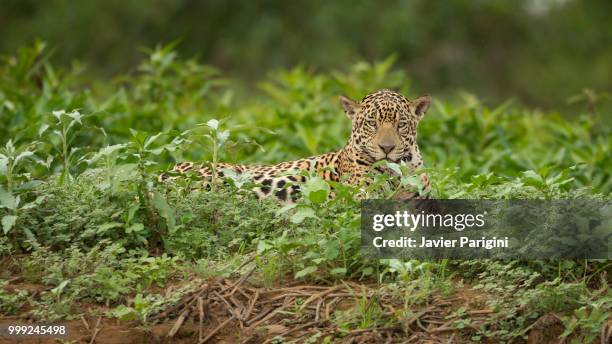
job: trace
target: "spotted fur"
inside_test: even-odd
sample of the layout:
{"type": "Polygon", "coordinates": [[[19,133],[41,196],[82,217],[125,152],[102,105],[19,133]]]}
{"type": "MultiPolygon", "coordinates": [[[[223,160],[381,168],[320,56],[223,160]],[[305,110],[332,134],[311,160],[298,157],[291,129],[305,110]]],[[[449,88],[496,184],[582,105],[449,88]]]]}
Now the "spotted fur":
{"type": "MultiPolygon", "coordinates": [[[[273,195],[282,201],[292,201],[299,193],[299,183],[307,180],[302,171],[316,170],[324,180],[341,181],[357,186],[366,182],[365,177],[371,170],[374,163],[383,160],[398,163],[403,160],[411,169],[419,169],[423,164],[422,157],[417,144],[417,126],[431,104],[430,96],[423,96],[411,101],[400,94],[390,90],[380,90],[365,97],[360,102],[341,96],[340,101],[346,114],[352,120],[352,130],[346,146],[338,151],[273,165],[237,165],[220,163],[217,168],[219,177],[223,177],[223,170],[228,169],[238,174],[248,173],[253,180],[260,185],[254,190],[260,198],[273,195]]],[[[172,171],[180,174],[196,172],[205,179],[211,178],[212,174],[208,164],[185,162],[175,165],[172,171]]],[[[175,178],[162,173],[158,180],[163,181],[175,178]]],[[[426,175],[422,173],[421,180],[427,188],[429,183],[426,175]]]]}

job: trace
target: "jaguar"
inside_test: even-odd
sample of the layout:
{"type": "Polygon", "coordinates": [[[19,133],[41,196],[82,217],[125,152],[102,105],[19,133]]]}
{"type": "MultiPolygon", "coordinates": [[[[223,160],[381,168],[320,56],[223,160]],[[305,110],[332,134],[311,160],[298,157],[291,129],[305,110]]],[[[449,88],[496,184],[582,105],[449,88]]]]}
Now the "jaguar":
{"type": "MultiPolygon", "coordinates": [[[[293,202],[300,193],[300,184],[306,181],[308,177],[304,171],[315,171],[325,180],[345,183],[356,186],[367,184],[369,173],[376,169],[379,173],[393,173],[376,163],[382,160],[395,163],[404,162],[412,171],[423,167],[423,160],[417,142],[417,126],[431,105],[431,97],[426,95],[410,100],[395,91],[383,89],[365,96],[360,102],[344,96],[339,97],[340,104],[351,121],[352,129],[346,145],[337,151],[272,165],[251,165],[218,163],[215,170],[218,177],[224,178],[224,171],[230,170],[237,174],[246,174],[258,185],[254,190],[258,197],[263,198],[273,195],[281,201],[293,202]]],[[[202,178],[209,181],[212,177],[213,170],[210,163],[182,162],[173,166],[171,174],[160,174],[159,181],[166,181],[178,178],[182,175],[194,172],[202,178]]],[[[425,173],[419,175],[425,191],[429,188],[429,181],[425,173]]],[[[419,193],[411,193],[410,198],[420,197],[419,193]]]]}

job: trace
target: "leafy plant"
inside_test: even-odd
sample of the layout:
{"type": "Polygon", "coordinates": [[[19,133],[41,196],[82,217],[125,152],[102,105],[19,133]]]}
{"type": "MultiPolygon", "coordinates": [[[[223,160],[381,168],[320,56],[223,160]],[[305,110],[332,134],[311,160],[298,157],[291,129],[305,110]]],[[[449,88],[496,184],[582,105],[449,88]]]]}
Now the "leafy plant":
{"type": "Polygon", "coordinates": [[[78,152],[79,148],[72,145],[75,138],[75,133],[78,126],[83,126],[83,116],[77,109],[67,113],[64,109],[50,112],[55,120],[50,124],[43,124],[39,130],[39,136],[41,136],[50,129],[51,142],[60,141],[55,144],[55,148],[58,153],[62,166],[62,172],[59,179],[61,185],[68,179],[72,179],[71,169],[76,160],[75,154],[78,152]]]}
{"type": "MultiPolygon", "coordinates": [[[[108,316],[150,324],[150,316],[180,299],[173,282],[198,277],[234,277],[246,265],[256,267],[249,282],[269,287],[290,282],[328,284],[343,281],[377,283],[377,293],[355,292],[354,307],[333,317],[342,330],[385,326],[415,317],[415,305],[427,305],[458,290],[477,293],[485,298],[478,305],[497,312],[476,327],[469,317],[469,305],[448,315],[452,326],[468,331],[471,339],[495,342],[523,340],[537,317],[554,312],[563,320],[567,340],[587,341],[598,337],[610,311],[607,293],[610,263],[606,261],[516,261],[382,260],[366,258],[360,251],[360,200],[367,198],[394,198],[401,192],[425,191],[418,174],[427,173],[432,183],[430,197],[441,199],[608,199],[612,184],[610,132],[593,113],[564,119],[553,111],[541,112],[510,102],[491,105],[472,94],[457,92],[455,97],[438,97],[418,128],[420,145],[427,168],[413,172],[406,164],[381,162],[377,166],[388,174],[372,173],[361,187],[322,180],[320,171],[303,171],[306,182],[287,183],[285,187],[299,186],[301,193],[291,205],[283,206],[273,199],[258,200],[251,190],[258,185],[248,174],[220,168],[220,162],[275,163],[339,149],[346,141],[352,126],[336,102],[339,94],[360,98],[377,88],[396,87],[411,97],[409,76],[393,67],[393,58],[371,63],[361,61],[341,70],[321,72],[302,67],[274,70],[259,86],[261,95],[233,98],[235,88],[212,67],[179,57],[172,44],[151,49],[134,71],[105,82],[83,83],[79,69],[66,70],[52,66],[47,48],[39,42],[2,61],[0,70],[0,133],[11,139],[0,150],[0,215],[3,227],[0,238],[0,260],[10,262],[8,271],[20,273],[28,283],[41,284],[47,289],[36,297],[0,289],[4,312],[18,313],[27,301],[32,319],[58,320],[74,316],[81,301],[110,307],[108,316]],[[156,183],[159,172],[174,161],[199,161],[211,164],[212,181],[188,174],[168,183],[156,183]],[[382,308],[379,301],[393,298],[394,313],[382,308]]],[[[605,97],[585,100],[599,106],[605,97]]],[[[331,343],[333,335],[325,335],[322,341],[331,343]]]]}
{"type": "MultiPolygon", "coordinates": [[[[21,178],[28,178],[24,173],[20,173],[25,167],[26,161],[35,159],[35,154],[32,148],[36,146],[36,142],[18,147],[15,147],[11,139],[6,144],[0,151],[0,173],[5,177],[6,183],[6,190],[0,187],[0,208],[6,208],[7,212],[1,219],[3,233],[7,235],[17,222],[20,213],[32,209],[42,202],[44,196],[39,196],[31,202],[22,202],[21,195],[15,195],[13,191],[22,191],[30,185],[14,185],[21,178]]],[[[23,229],[30,239],[35,240],[34,234],[27,228],[23,229]]]]}
{"type": "Polygon", "coordinates": [[[14,292],[10,292],[5,290],[5,286],[7,285],[7,281],[3,280],[0,280],[0,311],[4,314],[9,315],[16,314],[27,302],[29,294],[26,290],[19,290],[14,292]]]}
{"type": "Polygon", "coordinates": [[[185,140],[182,133],[178,135],[168,143],[159,143],[160,139],[164,136],[164,132],[153,135],[131,129],[132,140],[127,146],[127,154],[133,158],[136,163],[136,168],[138,172],[138,179],[137,186],[138,196],[141,207],[145,212],[149,227],[154,229],[153,237],[154,243],[159,243],[163,241],[164,230],[159,226],[157,219],[158,214],[165,220],[166,227],[171,231],[175,230],[176,223],[174,215],[165,198],[162,194],[153,191],[153,184],[149,177],[149,168],[157,163],[151,159],[165,152],[171,152],[177,149],[185,140]]]}

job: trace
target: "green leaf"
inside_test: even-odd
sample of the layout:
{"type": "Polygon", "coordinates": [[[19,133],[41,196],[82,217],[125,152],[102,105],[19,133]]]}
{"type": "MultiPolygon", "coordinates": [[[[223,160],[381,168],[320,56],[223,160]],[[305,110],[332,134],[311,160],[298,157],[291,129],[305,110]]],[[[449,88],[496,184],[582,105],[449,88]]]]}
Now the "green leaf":
{"type": "Polygon", "coordinates": [[[7,157],[0,154],[0,174],[6,174],[6,173],[8,169],[8,159],[7,157]]]}
{"type": "Polygon", "coordinates": [[[317,267],[315,266],[310,266],[298,271],[295,275],[295,277],[296,279],[305,277],[306,276],[313,273],[317,270],[317,267]]]}
{"type": "Polygon", "coordinates": [[[12,215],[7,215],[3,217],[1,221],[2,223],[3,231],[5,235],[10,231],[15,224],[18,218],[18,216],[12,215]]]}
{"type": "Polygon", "coordinates": [[[541,187],[546,185],[545,182],[541,176],[534,171],[533,170],[523,171],[523,181],[524,181],[526,185],[541,187]]]}
{"type": "Polygon", "coordinates": [[[270,241],[266,240],[259,240],[257,246],[257,253],[260,254],[264,253],[269,250],[273,248],[274,246],[270,241]]]}
{"type": "Polygon", "coordinates": [[[395,163],[387,162],[387,167],[389,168],[399,176],[402,176],[403,174],[399,164],[395,163]]]}
{"type": "Polygon", "coordinates": [[[100,234],[104,233],[110,229],[120,227],[124,226],[123,225],[123,224],[116,222],[107,222],[109,223],[105,223],[97,227],[96,233],[100,234]]]}
{"type": "Polygon", "coordinates": [[[134,308],[125,306],[126,305],[119,305],[119,306],[112,310],[111,312],[112,316],[116,317],[122,321],[130,321],[138,319],[138,313],[134,308]]]}
{"type": "Polygon", "coordinates": [[[308,207],[301,207],[297,209],[297,210],[290,218],[291,223],[299,224],[303,222],[305,218],[317,218],[313,209],[308,207]]]}
{"type": "Polygon", "coordinates": [[[138,165],[136,164],[121,164],[123,165],[116,166],[113,170],[114,178],[118,181],[122,181],[127,180],[136,175],[138,165]]]}
{"type": "Polygon", "coordinates": [[[0,207],[9,208],[7,209],[16,210],[19,202],[19,197],[16,197],[7,191],[0,189],[0,207]]]}
{"type": "Polygon", "coordinates": [[[158,211],[161,217],[163,217],[166,221],[167,228],[172,231],[176,229],[176,222],[173,209],[169,206],[164,196],[159,193],[160,192],[155,192],[153,196],[152,202],[154,206],[158,211]]]}
{"type": "Polygon", "coordinates": [[[90,164],[94,163],[101,159],[101,158],[110,156],[114,154],[116,152],[128,146],[126,145],[128,144],[114,144],[116,145],[111,145],[101,148],[92,158],[87,161],[89,165],[90,164]]]}
{"type": "Polygon", "coordinates": [[[140,208],[140,204],[138,203],[136,203],[131,206],[130,206],[128,210],[126,222],[130,224],[133,219],[135,214],[140,208]]]}
{"type": "Polygon", "coordinates": [[[303,188],[303,192],[305,196],[308,200],[314,204],[320,204],[326,201],[329,195],[329,185],[322,178],[318,177],[313,177],[308,180],[305,184],[303,188]]]}
{"type": "Polygon", "coordinates": [[[361,273],[362,273],[363,276],[368,276],[373,275],[374,271],[375,270],[371,267],[367,267],[363,269],[361,273]]]}
{"type": "Polygon", "coordinates": [[[62,293],[65,288],[68,284],[70,280],[64,280],[57,286],[51,290],[51,293],[55,295],[58,295],[62,293]]]}
{"type": "Polygon", "coordinates": [[[126,233],[139,232],[143,230],[144,230],[144,225],[141,223],[137,223],[132,225],[125,229],[126,233]]]}
{"type": "Polygon", "coordinates": [[[287,212],[292,209],[296,208],[297,204],[288,204],[284,206],[276,211],[276,216],[278,216],[287,212]]]}
{"type": "Polygon", "coordinates": [[[34,153],[30,151],[25,151],[17,155],[17,156],[14,161],[15,166],[20,160],[25,159],[34,155],[34,153]]]}
{"type": "Polygon", "coordinates": [[[44,124],[40,126],[40,129],[38,129],[38,136],[42,136],[42,133],[43,135],[48,128],[49,130],[49,126],[48,124],[44,124]]]}
{"type": "Polygon", "coordinates": [[[25,210],[34,208],[35,207],[41,203],[45,198],[45,196],[41,196],[43,195],[39,196],[33,201],[29,203],[24,204],[21,208],[21,209],[25,210]]]}
{"type": "Polygon", "coordinates": [[[333,260],[337,258],[339,254],[340,250],[340,249],[339,245],[337,241],[331,241],[326,243],[325,252],[326,258],[329,260],[333,260]]]}
{"type": "Polygon", "coordinates": [[[327,199],[329,194],[328,190],[317,190],[319,191],[314,191],[309,193],[308,198],[311,202],[315,204],[319,204],[324,203],[327,199]]]}
{"type": "Polygon", "coordinates": [[[330,274],[339,276],[343,276],[346,275],[347,269],[345,268],[335,268],[330,271],[330,274]]]}
{"type": "Polygon", "coordinates": [[[408,176],[406,177],[402,177],[400,182],[402,186],[413,186],[418,188],[418,189],[422,188],[422,184],[420,178],[419,178],[415,176],[408,176]]]}
{"type": "Polygon", "coordinates": [[[144,148],[146,149],[154,142],[160,137],[164,134],[161,132],[147,138],[144,143],[144,148]]]}
{"type": "Polygon", "coordinates": [[[404,271],[405,269],[405,267],[403,263],[398,259],[390,259],[388,262],[389,267],[392,272],[404,271]]]}

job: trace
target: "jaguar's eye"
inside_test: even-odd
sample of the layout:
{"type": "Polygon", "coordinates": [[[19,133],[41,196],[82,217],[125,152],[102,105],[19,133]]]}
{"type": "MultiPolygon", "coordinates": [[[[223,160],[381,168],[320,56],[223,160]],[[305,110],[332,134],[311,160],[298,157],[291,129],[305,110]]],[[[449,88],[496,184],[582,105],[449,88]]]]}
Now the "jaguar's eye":
{"type": "Polygon", "coordinates": [[[375,128],[377,125],[376,121],[374,120],[367,120],[366,123],[367,125],[375,128]]]}
{"type": "Polygon", "coordinates": [[[402,129],[406,127],[407,125],[407,123],[405,122],[399,122],[398,127],[400,129],[402,129]]]}

